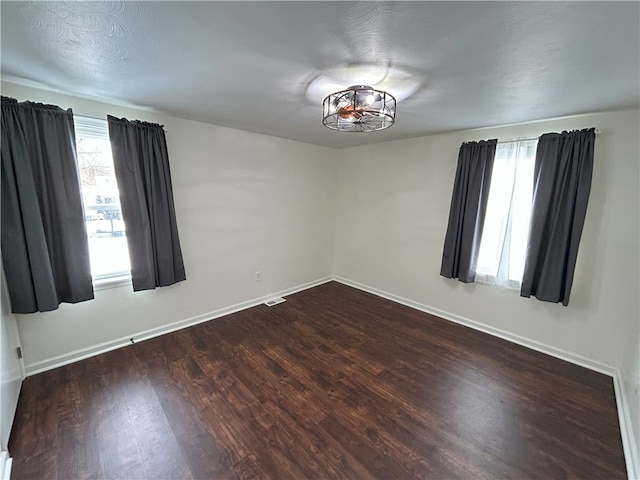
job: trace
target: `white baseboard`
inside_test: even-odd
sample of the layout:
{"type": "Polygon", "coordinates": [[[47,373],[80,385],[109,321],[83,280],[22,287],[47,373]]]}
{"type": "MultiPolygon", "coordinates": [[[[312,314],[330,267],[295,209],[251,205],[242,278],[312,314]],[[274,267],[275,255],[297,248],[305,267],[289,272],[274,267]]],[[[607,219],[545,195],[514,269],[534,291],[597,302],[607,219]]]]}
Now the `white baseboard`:
{"type": "Polygon", "coordinates": [[[2,480],[9,480],[11,471],[12,463],[12,459],[7,451],[4,450],[0,452],[0,471],[2,480]]]}
{"type": "Polygon", "coordinates": [[[578,355],[495,328],[458,315],[454,314],[354,281],[338,276],[323,278],[287,289],[196,316],[178,321],[159,327],[139,332],[125,337],[95,345],[29,364],[25,364],[25,376],[30,376],[125,346],[131,343],[131,338],[138,342],[152,338],[256,306],[272,298],[285,296],[323,284],[333,280],[404,305],[469,327],[535,350],[613,377],[618,369],[586,358],[578,355]]]}
{"type": "Polygon", "coordinates": [[[249,308],[259,305],[266,301],[275,297],[282,297],[332,281],[332,277],[326,277],[267,295],[196,316],[178,321],[159,327],[135,333],[126,337],[102,343],[29,364],[24,365],[26,376],[31,376],[36,374],[117,349],[131,344],[131,337],[136,343],[214,319],[249,308]]]}
{"type": "MultiPolygon", "coordinates": [[[[638,449],[640,446],[636,444],[626,393],[621,377],[620,373],[616,368],[616,373],[613,377],[616,401],[622,440],[625,456],[628,478],[631,480],[640,480],[640,453],[638,449]]],[[[640,429],[640,426],[635,427],[640,429]]]]}
{"type": "Polygon", "coordinates": [[[638,455],[638,448],[635,441],[625,393],[618,368],[603,364],[540,342],[535,341],[495,328],[488,326],[472,320],[389,293],[367,285],[338,276],[333,276],[334,280],[344,284],[410,307],[469,327],[546,354],[612,377],[614,386],[620,428],[628,476],[629,480],[640,480],[640,467],[638,455]]]}

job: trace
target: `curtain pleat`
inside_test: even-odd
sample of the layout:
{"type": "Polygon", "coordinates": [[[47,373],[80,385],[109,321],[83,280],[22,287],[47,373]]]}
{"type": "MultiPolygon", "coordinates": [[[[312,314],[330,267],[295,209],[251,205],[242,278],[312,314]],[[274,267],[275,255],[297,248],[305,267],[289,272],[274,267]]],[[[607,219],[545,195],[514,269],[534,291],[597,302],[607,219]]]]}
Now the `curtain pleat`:
{"type": "Polygon", "coordinates": [[[55,106],[26,102],[19,103],[14,99],[2,97],[2,135],[1,150],[2,178],[1,235],[3,264],[13,313],[27,313],[55,310],[61,302],[75,303],[94,299],[88,246],[76,159],[75,140],[72,110],[65,111],[55,106]]]}
{"type": "Polygon", "coordinates": [[[521,290],[521,296],[526,297],[534,296],[539,300],[568,305],[574,274],[579,244],[585,219],[592,177],[595,136],[595,129],[587,129],[578,131],[546,134],[541,136],[538,143],[534,175],[534,188],[531,220],[524,274],[521,290]]]}
{"type": "Polygon", "coordinates": [[[488,198],[491,176],[497,143],[496,139],[484,141],[463,143],[459,151],[458,163],[452,196],[449,218],[443,252],[440,275],[449,278],[456,278],[465,283],[469,283],[474,281],[480,242],[488,198]]]}
{"type": "Polygon", "coordinates": [[[131,121],[108,116],[109,130],[116,177],[118,182],[123,217],[125,224],[131,264],[132,281],[134,291],[153,289],[160,286],[167,286],[186,279],[176,220],[168,155],[163,126],[137,121],[131,121]]]}

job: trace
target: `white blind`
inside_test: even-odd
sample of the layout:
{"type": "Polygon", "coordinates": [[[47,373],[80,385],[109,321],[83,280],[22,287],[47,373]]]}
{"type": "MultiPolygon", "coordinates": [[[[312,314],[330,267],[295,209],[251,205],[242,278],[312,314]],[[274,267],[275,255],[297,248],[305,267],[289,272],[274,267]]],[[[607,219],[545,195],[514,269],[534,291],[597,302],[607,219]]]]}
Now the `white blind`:
{"type": "Polygon", "coordinates": [[[99,119],[75,115],[74,116],[74,121],[76,136],[76,138],[89,137],[103,139],[109,141],[108,124],[107,119],[99,119]]]}

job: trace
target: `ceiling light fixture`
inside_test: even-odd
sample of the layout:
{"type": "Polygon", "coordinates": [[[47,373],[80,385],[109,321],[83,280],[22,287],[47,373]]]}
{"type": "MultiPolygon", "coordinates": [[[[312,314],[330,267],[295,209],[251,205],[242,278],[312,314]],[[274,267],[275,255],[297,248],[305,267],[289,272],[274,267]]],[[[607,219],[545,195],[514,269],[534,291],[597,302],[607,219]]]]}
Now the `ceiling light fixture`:
{"type": "Polygon", "coordinates": [[[396,105],[396,99],[389,93],[363,85],[354,85],[344,90],[328,95],[323,102],[323,124],[330,129],[346,132],[368,132],[386,129],[393,125],[395,121],[396,105]]]}

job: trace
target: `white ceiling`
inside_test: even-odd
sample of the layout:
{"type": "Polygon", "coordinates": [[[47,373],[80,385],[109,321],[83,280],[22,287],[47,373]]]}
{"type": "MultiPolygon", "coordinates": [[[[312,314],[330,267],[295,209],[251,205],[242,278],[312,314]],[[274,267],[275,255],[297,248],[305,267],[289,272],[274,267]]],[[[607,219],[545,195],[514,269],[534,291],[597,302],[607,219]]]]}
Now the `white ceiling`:
{"type": "Polygon", "coordinates": [[[321,145],[345,147],[454,130],[513,123],[639,105],[640,99],[640,3],[634,2],[100,2],[1,2],[1,71],[4,79],[87,97],[159,110],[180,117],[321,145]],[[321,124],[321,97],[340,87],[366,82],[384,88],[402,99],[398,102],[396,124],[386,131],[362,134],[333,132],[321,124]]]}

